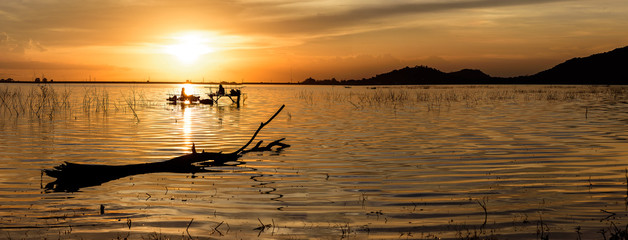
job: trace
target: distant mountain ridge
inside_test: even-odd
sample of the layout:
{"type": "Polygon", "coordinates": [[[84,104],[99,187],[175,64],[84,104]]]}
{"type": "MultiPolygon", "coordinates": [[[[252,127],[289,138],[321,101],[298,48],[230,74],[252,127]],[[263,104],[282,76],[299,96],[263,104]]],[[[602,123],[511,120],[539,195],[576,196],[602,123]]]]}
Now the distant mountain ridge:
{"type": "Polygon", "coordinates": [[[628,46],[607,52],[596,54],[582,58],[573,58],[551,68],[529,76],[523,76],[508,78],[492,77],[479,70],[471,69],[465,69],[454,72],[446,73],[431,67],[423,66],[407,67],[360,80],[339,80],[334,79],[316,80],[310,77],[300,84],[347,85],[409,85],[432,84],[614,84],[621,85],[628,84],[628,46]]]}
{"type": "Polygon", "coordinates": [[[596,54],[582,58],[573,58],[555,66],[555,67],[538,73],[528,77],[523,77],[523,79],[533,82],[542,83],[575,84],[628,84],[628,46],[616,49],[608,52],[596,54]]]}
{"type": "Polygon", "coordinates": [[[343,80],[339,81],[334,78],[322,80],[316,80],[312,78],[308,78],[300,84],[310,84],[333,85],[339,84],[346,85],[403,85],[426,84],[462,84],[485,83],[491,83],[495,79],[479,70],[469,69],[465,69],[455,72],[446,73],[431,67],[423,66],[416,66],[411,68],[407,67],[400,69],[394,70],[390,72],[377,75],[368,79],[356,80],[343,80]]]}

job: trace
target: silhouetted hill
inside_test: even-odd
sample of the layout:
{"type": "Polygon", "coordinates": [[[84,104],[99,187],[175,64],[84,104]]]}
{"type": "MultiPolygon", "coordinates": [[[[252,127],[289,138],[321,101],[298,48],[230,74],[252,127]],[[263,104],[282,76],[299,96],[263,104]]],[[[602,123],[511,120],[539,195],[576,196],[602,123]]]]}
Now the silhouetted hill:
{"type": "Polygon", "coordinates": [[[546,83],[569,84],[628,84],[628,46],[603,53],[595,54],[588,57],[580,58],[574,58],[566,61],[550,69],[538,73],[528,77],[522,77],[521,80],[526,80],[531,83],[546,83]]]}
{"type": "Polygon", "coordinates": [[[425,84],[441,82],[446,79],[446,74],[436,69],[425,66],[417,66],[413,68],[406,67],[402,69],[394,70],[390,72],[382,74],[376,75],[375,77],[364,80],[363,81],[369,84],[377,85],[384,84],[425,84]]]}
{"type": "Polygon", "coordinates": [[[333,85],[337,84],[350,85],[402,85],[425,84],[628,84],[628,46],[608,52],[597,54],[582,58],[574,58],[566,61],[552,68],[530,76],[524,76],[509,78],[492,77],[479,70],[465,69],[455,72],[446,73],[430,67],[424,66],[407,67],[360,80],[343,80],[339,81],[334,78],[323,80],[316,80],[310,77],[301,83],[303,84],[316,84],[333,85]]]}
{"type": "Polygon", "coordinates": [[[492,77],[486,74],[479,70],[469,69],[465,69],[455,72],[448,73],[448,77],[455,80],[459,82],[487,82],[492,80],[492,77]]]}
{"type": "Polygon", "coordinates": [[[446,73],[430,67],[424,66],[416,66],[412,68],[408,67],[377,75],[371,78],[359,80],[343,80],[339,81],[335,79],[316,80],[312,78],[309,78],[302,82],[302,84],[314,84],[333,85],[337,84],[350,85],[405,85],[428,84],[463,84],[486,83],[490,83],[493,79],[488,75],[479,70],[465,69],[456,72],[446,73]]]}

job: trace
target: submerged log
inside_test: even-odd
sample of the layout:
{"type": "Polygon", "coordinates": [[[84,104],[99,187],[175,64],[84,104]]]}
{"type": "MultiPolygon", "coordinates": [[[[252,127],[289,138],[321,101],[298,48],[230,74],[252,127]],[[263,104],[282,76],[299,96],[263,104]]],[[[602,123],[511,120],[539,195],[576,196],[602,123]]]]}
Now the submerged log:
{"type": "Polygon", "coordinates": [[[42,170],[44,174],[57,179],[45,186],[45,190],[60,192],[58,191],[72,192],[79,191],[81,188],[100,185],[107,182],[129,176],[141,174],[165,172],[180,173],[217,172],[217,170],[207,170],[206,167],[225,166],[236,166],[242,164],[238,159],[245,154],[251,152],[279,151],[290,146],[282,142],[285,138],[274,141],[265,146],[261,146],[262,141],[259,141],[252,149],[246,149],[253,141],[262,128],[272,121],[282,110],[286,105],[282,105],[277,112],[273,115],[265,122],[261,123],[259,127],[247,143],[237,150],[231,153],[213,152],[204,152],[198,153],[193,144],[191,153],[160,162],[122,165],[81,164],[66,162],[51,169],[42,170]]]}

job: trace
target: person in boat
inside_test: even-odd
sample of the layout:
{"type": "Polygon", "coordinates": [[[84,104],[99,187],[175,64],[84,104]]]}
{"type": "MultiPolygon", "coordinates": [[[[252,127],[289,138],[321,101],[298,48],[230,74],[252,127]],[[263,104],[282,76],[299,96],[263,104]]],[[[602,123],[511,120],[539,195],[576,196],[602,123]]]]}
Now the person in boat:
{"type": "Polygon", "coordinates": [[[188,96],[185,92],[185,88],[182,88],[180,97],[178,98],[181,100],[185,101],[188,97],[188,96]]]}
{"type": "Polygon", "coordinates": [[[222,95],[221,96],[225,94],[225,90],[222,84],[219,84],[219,86],[218,95],[222,95]]]}

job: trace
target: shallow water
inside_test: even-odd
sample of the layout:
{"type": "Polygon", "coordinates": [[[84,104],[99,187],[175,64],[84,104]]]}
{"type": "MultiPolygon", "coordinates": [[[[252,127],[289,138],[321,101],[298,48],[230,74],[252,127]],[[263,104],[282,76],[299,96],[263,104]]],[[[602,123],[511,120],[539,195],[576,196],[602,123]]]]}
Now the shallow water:
{"type": "MultiPolygon", "coordinates": [[[[22,95],[5,98],[0,106],[0,229],[2,236],[12,239],[59,238],[63,239],[124,238],[136,239],[183,238],[355,239],[458,238],[478,236],[508,239],[531,239],[548,235],[552,239],[602,238],[600,230],[612,233],[614,224],[620,228],[627,225],[628,109],[628,88],[576,86],[482,86],[358,87],[251,85],[244,87],[245,100],[239,108],[224,98],[217,106],[197,105],[168,105],[165,100],[167,93],[177,93],[183,85],[71,84],[51,84],[57,101],[40,109],[28,99],[42,100],[40,85],[22,84],[0,84],[0,93],[17,91],[22,95]],[[65,162],[117,165],[164,161],[190,152],[193,143],[197,150],[232,152],[247,142],[262,121],[266,121],[283,103],[287,106],[256,138],[268,142],[282,138],[292,146],[280,152],[250,153],[243,156],[240,165],[213,167],[214,172],[194,173],[154,173],[130,176],[71,192],[56,192],[44,187],[55,179],[42,174],[42,169],[50,169],[65,162]],[[105,207],[104,215],[100,213],[100,204],[105,207]]],[[[204,93],[203,85],[186,85],[188,92],[204,93]]]]}

